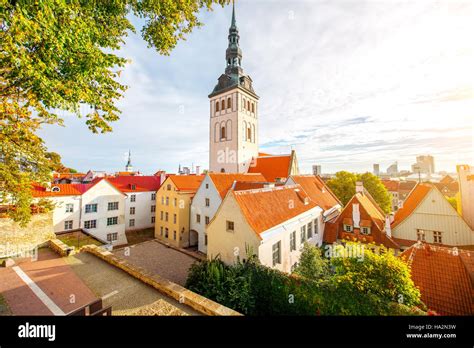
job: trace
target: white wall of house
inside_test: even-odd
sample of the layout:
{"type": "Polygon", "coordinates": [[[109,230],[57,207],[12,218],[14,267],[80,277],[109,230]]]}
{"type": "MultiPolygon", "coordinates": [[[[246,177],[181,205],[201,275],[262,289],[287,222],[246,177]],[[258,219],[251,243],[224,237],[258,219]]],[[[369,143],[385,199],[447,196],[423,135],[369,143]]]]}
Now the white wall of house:
{"type": "Polygon", "coordinates": [[[79,229],[80,227],[81,195],[76,195],[74,196],[63,196],[51,197],[51,201],[53,202],[55,206],[53,212],[53,219],[54,231],[55,233],[60,232],[67,230],[79,229]],[[72,207],[72,213],[70,210],[72,207]]]}
{"type": "Polygon", "coordinates": [[[222,200],[213,182],[210,177],[206,175],[199,188],[192,200],[190,215],[190,230],[195,230],[198,234],[198,250],[204,253],[207,253],[207,246],[205,241],[206,231],[206,216],[209,217],[209,222],[213,218],[220,205],[222,200]],[[206,198],[209,198],[209,206],[206,206],[206,198]],[[200,223],[197,219],[197,215],[200,215],[200,223]]]}
{"type": "Polygon", "coordinates": [[[156,191],[147,191],[145,192],[125,192],[126,196],[125,201],[125,228],[127,231],[132,230],[137,230],[149,228],[154,228],[155,223],[152,221],[152,217],[155,217],[156,213],[152,211],[152,206],[155,206],[156,211],[156,200],[152,200],[152,195],[156,196],[156,191]],[[131,214],[131,207],[135,208],[134,214],[131,214]],[[133,226],[131,225],[130,220],[134,219],[133,226]],[[135,196],[135,201],[133,202],[132,196],[135,196]]]}
{"type": "Polygon", "coordinates": [[[435,243],[433,232],[441,232],[442,239],[441,244],[453,246],[470,245],[474,245],[474,233],[462,218],[437,189],[433,188],[410,216],[409,216],[398,225],[392,229],[392,237],[416,241],[417,239],[417,231],[421,230],[425,231],[425,241],[431,243],[435,243]]]}

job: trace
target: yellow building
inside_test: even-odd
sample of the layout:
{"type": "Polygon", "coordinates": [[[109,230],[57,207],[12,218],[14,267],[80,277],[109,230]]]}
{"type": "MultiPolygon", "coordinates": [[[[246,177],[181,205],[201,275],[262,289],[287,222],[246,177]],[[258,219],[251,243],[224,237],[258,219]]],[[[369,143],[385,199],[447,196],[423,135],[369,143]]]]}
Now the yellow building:
{"type": "Polygon", "coordinates": [[[204,178],[204,175],[170,175],[161,186],[156,195],[156,207],[155,238],[180,248],[197,245],[198,236],[194,231],[192,234],[189,227],[190,223],[190,207],[192,199],[204,178]]]}

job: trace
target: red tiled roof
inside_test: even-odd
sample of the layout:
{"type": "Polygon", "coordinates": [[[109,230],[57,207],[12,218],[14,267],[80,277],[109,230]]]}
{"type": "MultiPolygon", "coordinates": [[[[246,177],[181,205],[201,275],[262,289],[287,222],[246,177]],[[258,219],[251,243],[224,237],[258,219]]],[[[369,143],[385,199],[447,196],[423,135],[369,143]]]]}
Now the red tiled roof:
{"type": "Polygon", "coordinates": [[[393,180],[382,180],[382,183],[386,188],[389,192],[397,192],[399,191],[400,183],[399,181],[393,180]]]}
{"type": "Polygon", "coordinates": [[[402,181],[400,182],[399,183],[399,191],[410,191],[416,186],[417,182],[415,181],[402,181]]]}
{"type": "Polygon", "coordinates": [[[81,173],[53,173],[53,178],[55,179],[72,178],[80,178],[85,176],[87,174],[81,173]]]}
{"type": "Polygon", "coordinates": [[[183,191],[196,192],[199,187],[201,183],[204,179],[204,175],[170,175],[168,178],[173,181],[178,191],[183,191]]]}
{"type": "Polygon", "coordinates": [[[234,186],[233,189],[235,191],[258,189],[264,188],[270,184],[275,186],[284,186],[284,183],[269,183],[265,181],[266,182],[245,182],[237,181],[234,186]]]}
{"type": "Polygon", "coordinates": [[[258,235],[263,232],[269,229],[303,213],[317,206],[301,188],[299,185],[289,185],[255,190],[237,191],[232,191],[236,201],[240,207],[243,215],[251,227],[258,235]],[[291,207],[288,202],[294,202],[291,207]],[[305,198],[307,203],[305,205],[305,198]]]}
{"type": "Polygon", "coordinates": [[[265,177],[267,181],[272,182],[276,181],[277,178],[281,178],[285,179],[289,176],[291,167],[291,155],[266,155],[268,156],[259,157],[255,158],[248,171],[250,173],[261,173],[265,177]]]}
{"type": "Polygon", "coordinates": [[[157,191],[161,185],[160,181],[160,177],[156,176],[118,176],[116,177],[108,178],[108,181],[112,183],[117,189],[123,192],[134,192],[157,191]],[[135,189],[132,189],[132,185],[135,185],[135,189]]]}
{"type": "Polygon", "coordinates": [[[208,175],[214,184],[222,199],[224,198],[228,191],[233,185],[234,181],[245,182],[267,182],[263,175],[259,174],[254,174],[234,173],[236,174],[228,173],[209,173],[208,175]]]}
{"type": "Polygon", "coordinates": [[[51,188],[47,189],[46,187],[35,184],[33,186],[33,197],[43,197],[64,196],[68,196],[81,195],[91,188],[95,184],[51,184],[51,188]],[[56,187],[60,191],[53,191],[56,187]]]}
{"type": "Polygon", "coordinates": [[[311,175],[291,175],[291,177],[295,183],[300,185],[313,201],[319,205],[322,209],[327,210],[331,208],[340,203],[336,196],[332,192],[329,188],[319,176],[311,175]]]}
{"type": "Polygon", "coordinates": [[[456,180],[449,175],[447,175],[441,179],[440,182],[440,183],[444,184],[448,184],[454,182],[456,182],[456,180]]]}
{"type": "Polygon", "coordinates": [[[418,183],[415,187],[410,193],[404,202],[402,208],[398,209],[394,217],[394,220],[391,225],[393,228],[397,226],[409,216],[410,216],[423,200],[430,191],[431,191],[432,187],[430,184],[424,183],[418,183]]]}
{"type": "Polygon", "coordinates": [[[474,264],[474,252],[458,249],[455,253],[453,248],[434,246],[422,243],[417,243],[402,253],[401,255],[408,263],[411,267],[411,276],[416,286],[420,289],[422,301],[431,309],[442,315],[474,315],[474,288],[473,284],[474,264]]]}

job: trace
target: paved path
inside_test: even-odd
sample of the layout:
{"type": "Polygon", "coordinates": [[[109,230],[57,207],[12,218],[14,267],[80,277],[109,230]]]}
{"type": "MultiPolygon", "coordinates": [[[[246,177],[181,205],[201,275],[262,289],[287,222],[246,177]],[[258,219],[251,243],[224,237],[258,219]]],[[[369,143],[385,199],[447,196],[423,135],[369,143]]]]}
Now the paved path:
{"type": "Polygon", "coordinates": [[[152,273],[157,274],[184,287],[188,274],[189,267],[196,261],[196,259],[184,253],[172,248],[170,248],[156,241],[148,241],[139,244],[133,245],[127,248],[118,249],[113,251],[114,254],[130,263],[143,268],[152,273]],[[128,249],[129,255],[124,254],[128,249]]]}

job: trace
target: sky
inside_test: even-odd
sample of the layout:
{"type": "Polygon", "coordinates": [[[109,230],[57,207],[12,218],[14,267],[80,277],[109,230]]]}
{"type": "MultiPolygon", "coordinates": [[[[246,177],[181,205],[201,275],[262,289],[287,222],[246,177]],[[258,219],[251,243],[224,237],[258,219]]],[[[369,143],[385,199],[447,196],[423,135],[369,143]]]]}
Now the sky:
{"type": "MultiPolygon", "coordinates": [[[[309,173],[313,164],[321,164],[323,173],[332,173],[341,170],[357,172],[372,171],[372,163],[379,163],[383,171],[396,160],[400,169],[410,169],[417,155],[430,154],[435,157],[436,169],[453,172],[457,163],[474,164],[474,52],[472,36],[474,32],[474,5],[471,1],[387,0],[357,1],[353,0],[319,1],[238,0],[236,4],[236,15],[243,55],[242,64],[245,73],[251,76],[256,93],[260,96],[259,109],[259,145],[262,152],[281,154],[296,150],[301,173],[309,173]]],[[[215,6],[212,12],[203,11],[198,15],[204,26],[195,30],[167,56],[161,56],[152,48],[148,48],[140,35],[140,21],[132,19],[138,34],[130,34],[118,54],[130,59],[120,78],[129,88],[117,104],[122,111],[121,120],[112,123],[113,132],[108,134],[92,134],[85,125],[85,120],[64,113],[65,127],[47,126],[40,132],[49,150],[60,153],[65,165],[81,171],[92,169],[112,172],[123,170],[130,149],[134,169],[150,175],[160,169],[175,173],[179,165],[208,167],[209,127],[209,95],[225,68],[225,53],[232,6],[215,6]]]]}

